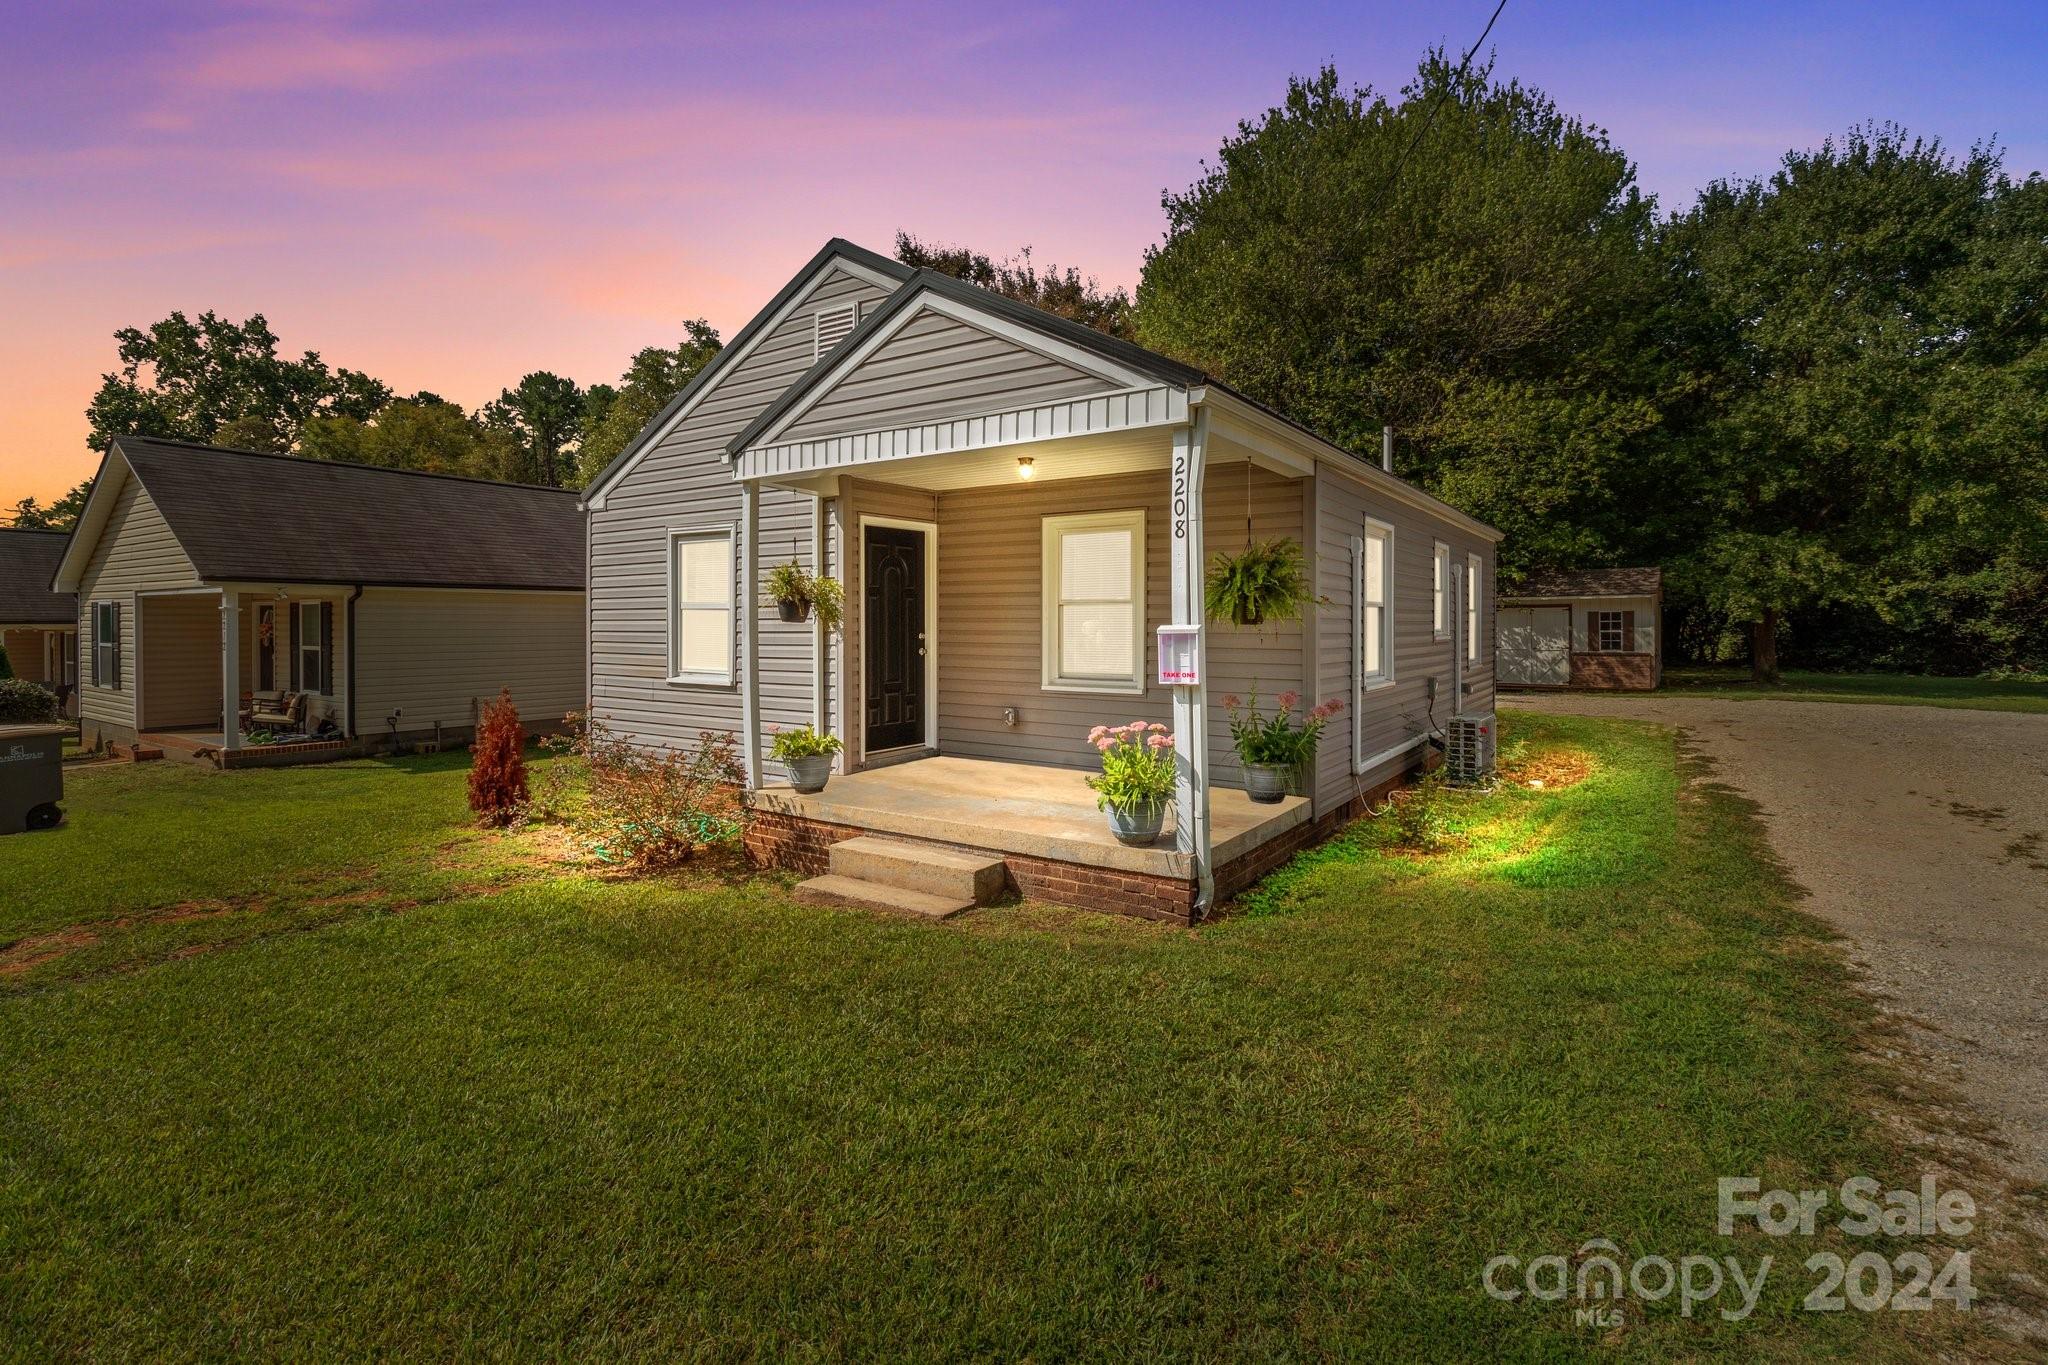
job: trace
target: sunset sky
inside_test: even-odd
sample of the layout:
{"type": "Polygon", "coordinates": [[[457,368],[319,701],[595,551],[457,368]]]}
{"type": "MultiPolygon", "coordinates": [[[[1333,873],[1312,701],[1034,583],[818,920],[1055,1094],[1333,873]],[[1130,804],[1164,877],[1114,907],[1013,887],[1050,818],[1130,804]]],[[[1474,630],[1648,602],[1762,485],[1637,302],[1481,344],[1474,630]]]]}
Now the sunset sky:
{"type": "MultiPolygon", "coordinates": [[[[474,405],[534,368],[612,382],[637,347],[677,340],[679,319],[703,314],[728,335],[829,235],[887,249],[897,228],[1002,254],[1029,243],[1037,257],[1130,285],[1161,226],[1160,191],[1185,186],[1232,125],[1274,103],[1289,76],[1333,59],[1347,81],[1397,88],[1430,43],[1461,49],[1479,35],[1493,0],[1333,5],[716,6],[322,2],[117,5],[8,1],[0,68],[8,108],[0,126],[0,502],[57,495],[92,470],[82,409],[115,358],[111,332],[179,310],[266,314],[286,347],[474,405]]],[[[2048,5],[1669,5],[1512,0],[1490,38],[1499,65],[1610,132],[1667,208],[1715,176],[1766,172],[1781,152],[1869,118],[1891,118],[1961,148],[1997,135],[2015,175],[2048,168],[2048,5]]]]}

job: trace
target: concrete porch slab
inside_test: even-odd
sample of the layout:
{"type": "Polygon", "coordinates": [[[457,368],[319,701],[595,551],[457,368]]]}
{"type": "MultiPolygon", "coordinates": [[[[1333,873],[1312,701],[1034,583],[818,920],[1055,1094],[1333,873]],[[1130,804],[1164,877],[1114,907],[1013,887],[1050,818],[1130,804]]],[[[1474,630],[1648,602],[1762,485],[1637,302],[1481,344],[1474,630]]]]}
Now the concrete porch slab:
{"type": "MultiPolygon", "coordinates": [[[[779,786],[754,792],[749,799],[753,808],[823,822],[994,851],[1155,876],[1189,878],[1189,859],[1173,850],[1174,818],[1171,813],[1155,847],[1128,848],[1112,838],[1083,770],[940,755],[884,768],[833,777],[823,792],[807,796],[779,786]]],[[[1292,795],[1277,805],[1254,804],[1243,791],[1218,788],[1210,793],[1214,864],[1223,865],[1310,819],[1310,802],[1292,795]]]]}

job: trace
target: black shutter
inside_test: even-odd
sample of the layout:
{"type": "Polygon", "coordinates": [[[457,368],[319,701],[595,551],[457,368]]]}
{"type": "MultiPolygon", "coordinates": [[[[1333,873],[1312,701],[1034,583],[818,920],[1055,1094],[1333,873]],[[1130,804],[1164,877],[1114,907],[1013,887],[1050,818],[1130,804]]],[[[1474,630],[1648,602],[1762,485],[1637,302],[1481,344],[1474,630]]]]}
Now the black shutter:
{"type": "Polygon", "coordinates": [[[289,640],[290,648],[290,690],[294,692],[302,691],[300,644],[300,613],[298,603],[289,604],[288,611],[290,622],[289,640]]]}
{"type": "Polygon", "coordinates": [[[327,696],[335,695],[333,683],[334,678],[333,657],[333,603],[324,601],[320,606],[320,647],[321,677],[318,691],[327,696]]]}
{"type": "Polygon", "coordinates": [[[110,621],[110,630],[111,642],[109,650],[110,661],[108,687],[117,691],[121,689],[121,610],[119,601],[107,604],[110,621]]]}

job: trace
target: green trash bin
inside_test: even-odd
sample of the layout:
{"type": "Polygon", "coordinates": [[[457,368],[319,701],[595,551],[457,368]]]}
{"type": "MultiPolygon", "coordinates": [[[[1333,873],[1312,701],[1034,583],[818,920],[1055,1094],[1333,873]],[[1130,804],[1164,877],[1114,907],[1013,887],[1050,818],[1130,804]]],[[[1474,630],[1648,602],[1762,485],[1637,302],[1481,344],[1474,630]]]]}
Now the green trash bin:
{"type": "Polygon", "coordinates": [[[0,835],[53,828],[62,820],[62,742],[73,731],[69,726],[46,724],[0,725],[0,835]]]}

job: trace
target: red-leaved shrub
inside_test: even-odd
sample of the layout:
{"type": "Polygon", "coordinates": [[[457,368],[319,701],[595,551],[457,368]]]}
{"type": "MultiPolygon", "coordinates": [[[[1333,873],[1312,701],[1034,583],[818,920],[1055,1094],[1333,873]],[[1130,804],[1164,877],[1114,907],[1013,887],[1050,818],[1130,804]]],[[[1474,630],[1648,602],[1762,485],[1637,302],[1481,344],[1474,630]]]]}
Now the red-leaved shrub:
{"type": "Polygon", "coordinates": [[[512,823],[529,799],[529,789],[523,754],[526,735],[508,689],[502,689],[499,698],[484,704],[473,748],[474,759],[468,782],[469,805],[484,826],[504,827],[512,823]]]}

